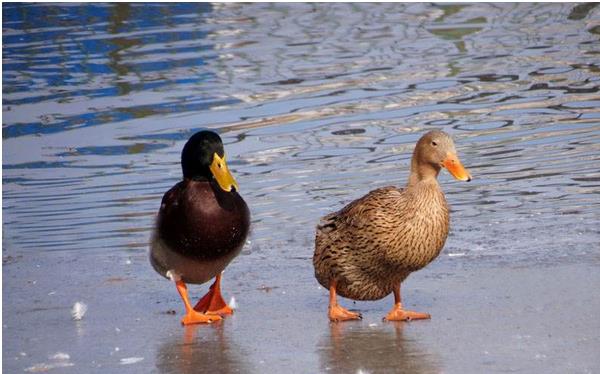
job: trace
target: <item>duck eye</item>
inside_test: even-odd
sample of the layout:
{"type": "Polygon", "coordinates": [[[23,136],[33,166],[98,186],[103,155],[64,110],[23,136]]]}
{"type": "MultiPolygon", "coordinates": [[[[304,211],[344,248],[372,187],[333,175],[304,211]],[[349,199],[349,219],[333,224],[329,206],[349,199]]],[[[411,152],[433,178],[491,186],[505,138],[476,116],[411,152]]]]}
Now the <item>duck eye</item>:
{"type": "Polygon", "coordinates": [[[222,167],[221,163],[218,163],[218,168],[222,168],[222,167]]]}
{"type": "Polygon", "coordinates": [[[430,143],[434,146],[437,146],[439,144],[437,142],[433,141],[430,143]]]}

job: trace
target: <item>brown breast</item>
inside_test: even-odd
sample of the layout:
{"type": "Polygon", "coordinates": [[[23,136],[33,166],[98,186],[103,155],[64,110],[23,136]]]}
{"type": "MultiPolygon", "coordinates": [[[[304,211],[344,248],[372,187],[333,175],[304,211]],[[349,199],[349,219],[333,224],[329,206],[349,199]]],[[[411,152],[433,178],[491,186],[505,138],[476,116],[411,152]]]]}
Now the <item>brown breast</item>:
{"type": "Polygon", "coordinates": [[[164,195],[158,217],[158,234],[172,250],[185,256],[201,260],[215,259],[241,249],[244,243],[250,227],[250,211],[242,198],[236,191],[226,192],[222,190],[214,182],[186,180],[179,183],[172,188],[164,195]]]}

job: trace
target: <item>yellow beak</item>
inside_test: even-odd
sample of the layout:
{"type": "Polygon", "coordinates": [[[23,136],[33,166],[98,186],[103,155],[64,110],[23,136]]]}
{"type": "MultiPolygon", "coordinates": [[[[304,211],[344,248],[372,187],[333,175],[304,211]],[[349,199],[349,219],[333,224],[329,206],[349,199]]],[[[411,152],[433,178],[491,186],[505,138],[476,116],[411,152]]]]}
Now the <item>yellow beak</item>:
{"type": "Polygon", "coordinates": [[[222,158],[215,152],[213,156],[213,161],[209,168],[216,180],[221,189],[229,193],[234,187],[238,192],[239,188],[238,185],[234,178],[229,171],[225,159],[225,154],[223,158],[222,158]]]}
{"type": "Polygon", "coordinates": [[[466,170],[460,161],[455,153],[449,152],[446,158],[441,164],[458,180],[463,181],[471,181],[471,177],[470,173],[466,170]]]}

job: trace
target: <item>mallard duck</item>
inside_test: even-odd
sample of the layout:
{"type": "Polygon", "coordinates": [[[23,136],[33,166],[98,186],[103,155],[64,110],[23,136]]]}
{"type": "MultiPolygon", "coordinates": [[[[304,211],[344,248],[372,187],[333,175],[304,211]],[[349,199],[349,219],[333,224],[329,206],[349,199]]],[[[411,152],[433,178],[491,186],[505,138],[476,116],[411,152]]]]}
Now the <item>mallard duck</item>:
{"type": "Polygon", "coordinates": [[[225,268],[240,252],[245,242],[250,226],[250,213],[246,203],[238,192],[238,185],[229,171],[226,161],[222,140],[216,133],[209,131],[200,131],[189,139],[182,150],[181,161],[183,179],[164,194],[158,215],[150,247],[150,261],[154,269],[161,275],[174,281],[185,306],[186,313],[182,320],[182,324],[209,323],[219,320],[224,316],[233,312],[223,299],[220,289],[221,273],[225,268]],[[186,283],[201,284],[212,279],[216,278],[207,294],[192,308],[189,300],[186,283]]]}
{"type": "Polygon", "coordinates": [[[453,141],[449,135],[442,131],[430,131],[421,137],[417,143],[412,156],[410,173],[407,185],[401,189],[391,186],[379,188],[352,202],[337,212],[325,215],[317,226],[313,264],[318,282],[330,292],[329,305],[329,320],[334,321],[360,319],[361,315],[341,307],[337,302],[337,295],[356,300],[378,300],[394,292],[395,305],[384,319],[391,320],[429,319],[431,315],[402,309],[400,284],[413,272],[423,268],[438,256],[447,238],[449,227],[449,207],[437,181],[437,177],[441,169],[445,168],[459,181],[471,181],[471,176],[458,159],[453,141]]]}

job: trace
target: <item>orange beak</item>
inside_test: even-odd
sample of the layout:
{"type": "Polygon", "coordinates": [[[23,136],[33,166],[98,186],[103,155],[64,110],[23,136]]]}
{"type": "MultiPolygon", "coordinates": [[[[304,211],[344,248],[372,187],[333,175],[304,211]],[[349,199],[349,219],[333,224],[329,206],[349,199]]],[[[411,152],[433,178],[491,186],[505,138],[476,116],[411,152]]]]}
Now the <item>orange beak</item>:
{"type": "Polygon", "coordinates": [[[463,181],[471,181],[471,177],[470,173],[466,170],[460,161],[455,153],[449,152],[446,158],[441,164],[458,180],[463,181]]]}

